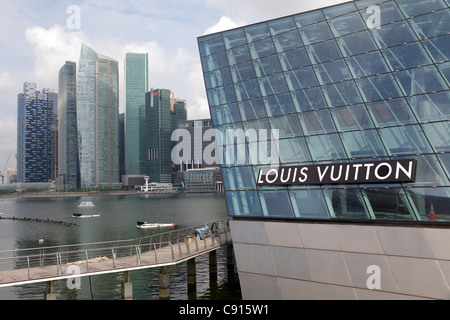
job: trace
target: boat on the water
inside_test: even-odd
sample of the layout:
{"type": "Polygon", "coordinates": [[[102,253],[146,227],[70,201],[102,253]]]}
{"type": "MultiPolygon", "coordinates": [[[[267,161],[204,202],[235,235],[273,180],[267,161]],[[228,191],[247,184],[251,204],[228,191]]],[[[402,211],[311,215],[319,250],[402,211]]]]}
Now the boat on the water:
{"type": "Polygon", "coordinates": [[[152,223],[148,223],[144,221],[138,221],[137,223],[137,227],[140,228],[144,229],[149,228],[157,228],[170,227],[174,228],[175,226],[175,224],[174,223],[170,224],[152,223]]]}
{"type": "Polygon", "coordinates": [[[144,186],[141,186],[140,190],[137,191],[138,194],[147,195],[168,195],[175,194],[179,193],[179,192],[178,188],[172,186],[172,184],[158,183],[152,182],[154,183],[149,183],[150,178],[147,176],[144,178],[146,182],[144,186]]]}
{"type": "Polygon", "coordinates": [[[81,218],[86,218],[101,217],[101,215],[100,214],[96,215],[84,215],[79,213],[75,213],[71,216],[74,218],[83,219],[81,218]]]}
{"type": "Polygon", "coordinates": [[[82,201],[78,207],[83,208],[92,208],[96,206],[92,203],[94,202],[88,201],[83,201],[83,203],[82,201]]]}

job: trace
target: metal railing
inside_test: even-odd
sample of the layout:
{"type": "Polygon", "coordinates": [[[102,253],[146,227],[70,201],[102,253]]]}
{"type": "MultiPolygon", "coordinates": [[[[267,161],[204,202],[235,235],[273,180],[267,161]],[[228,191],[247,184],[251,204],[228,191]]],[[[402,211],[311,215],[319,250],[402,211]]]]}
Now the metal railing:
{"type": "Polygon", "coordinates": [[[211,232],[210,237],[202,239],[196,234],[196,230],[205,226],[195,226],[147,236],[135,239],[60,246],[0,251],[0,271],[6,271],[22,269],[28,269],[28,279],[32,279],[31,269],[39,267],[55,267],[55,276],[61,276],[63,272],[62,266],[77,265],[89,273],[93,263],[108,262],[111,269],[117,268],[118,259],[135,256],[135,266],[141,266],[143,255],[147,253],[146,257],[154,257],[152,264],[176,262],[182,258],[198,253],[214,246],[228,243],[229,220],[219,221],[208,226],[211,232]],[[171,258],[167,262],[167,248],[170,248],[171,258]],[[164,262],[159,255],[165,247],[164,262]]]}

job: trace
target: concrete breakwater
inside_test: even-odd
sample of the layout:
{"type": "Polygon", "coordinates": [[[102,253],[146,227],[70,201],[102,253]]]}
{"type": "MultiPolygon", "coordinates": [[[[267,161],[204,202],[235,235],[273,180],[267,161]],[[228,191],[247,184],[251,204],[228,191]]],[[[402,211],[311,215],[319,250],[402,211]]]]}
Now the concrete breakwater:
{"type": "Polygon", "coordinates": [[[63,221],[57,221],[48,219],[32,218],[23,217],[23,218],[12,217],[8,217],[0,216],[0,221],[3,220],[21,221],[32,222],[46,223],[60,225],[71,227],[75,227],[80,225],[78,224],[65,222],[63,221]]]}

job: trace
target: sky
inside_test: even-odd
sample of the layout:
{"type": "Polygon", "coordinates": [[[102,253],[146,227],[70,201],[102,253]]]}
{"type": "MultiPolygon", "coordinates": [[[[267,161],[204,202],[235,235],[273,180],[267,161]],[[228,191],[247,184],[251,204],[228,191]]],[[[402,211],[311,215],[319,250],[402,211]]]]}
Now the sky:
{"type": "Polygon", "coordinates": [[[197,44],[197,38],[203,35],[289,15],[325,6],[349,1],[347,0],[236,0],[127,0],[86,0],[82,1],[70,0],[57,1],[43,0],[2,0],[0,14],[0,171],[16,167],[17,139],[17,94],[23,92],[23,82],[36,82],[38,91],[48,87],[58,92],[58,72],[66,61],[78,62],[81,46],[83,42],[99,53],[119,61],[120,93],[120,112],[124,113],[124,61],[126,52],[149,53],[149,80],[151,88],[162,88],[172,90],[177,98],[187,100],[188,116],[190,120],[210,117],[197,44]]]}

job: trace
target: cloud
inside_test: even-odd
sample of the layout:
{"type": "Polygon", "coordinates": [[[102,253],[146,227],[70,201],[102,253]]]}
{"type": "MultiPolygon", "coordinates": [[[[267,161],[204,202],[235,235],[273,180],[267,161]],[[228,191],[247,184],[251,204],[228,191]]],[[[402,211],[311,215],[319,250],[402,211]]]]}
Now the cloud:
{"type": "Polygon", "coordinates": [[[231,18],[224,16],[225,17],[221,17],[221,18],[217,24],[207,29],[204,34],[210,34],[232,29],[240,26],[238,23],[234,22],[231,18]]]}
{"type": "Polygon", "coordinates": [[[27,81],[35,81],[40,88],[46,87],[47,88],[57,89],[58,75],[59,70],[67,60],[74,61],[78,61],[82,40],[83,42],[83,32],[79,31],[68,31],[63,27],[59,25],[55,25],[47,29],[39,26],[28,27],[25,32],[27,41],[34,47],[34,68],[33,75],[36,79],[27,79],[27,81]]]}

